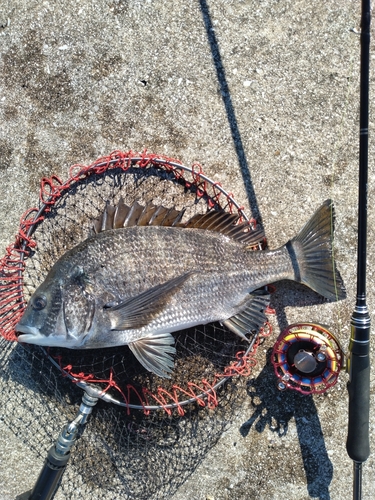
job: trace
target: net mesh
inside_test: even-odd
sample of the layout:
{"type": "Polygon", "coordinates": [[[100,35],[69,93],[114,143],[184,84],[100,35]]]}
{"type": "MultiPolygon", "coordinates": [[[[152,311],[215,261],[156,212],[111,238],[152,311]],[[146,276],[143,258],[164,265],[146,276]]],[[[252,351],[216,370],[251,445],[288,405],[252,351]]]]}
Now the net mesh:
{"type": "MultiPolygon", "coordinates": [[[[127,205],[132,205],[135,201],[144,205],[149,202],[185,211],[183,220],[189,220],[193,215],[211,210],[238,210],[241,220],[244,216],[242,210],[220,186],[207,179],[201,171],[184,168],[174,160],[148,155],[121,154],[117,152],[108,157],[100,159],[89,167],[75,166],[70,169],[71,177],[64,183],[54,176],[41,182],[39,207],[28,211],[21,221],[21,228],[14,245],[8,248],[8,253],[2,262],[2,301],[0,305],[2,335],[10,340],[15,340],[14,327],[21,315],[26,303],[58,258],[88,236],[92,223],[100,217],[107,201],[116,206],[121,196],[127,205]],[[189,180],[185,175],[186,171],[191,176],[189,180]]],[[[131,407],[142,407],[145,411],[154,406],[161,406],[168,411],[170,407],[177,407],[182,414],[181,403],[194,398],[201,404],[215,404],[215,386],[228,377],[248,370],[251,351],[245,352],[243,342],[221,325],[212,324],[179,332],[175,335],[176,349],[175,367],[171,380],[162,380],[141,368],[126,346],[113,349],[73,351],[69,349],[49,348],[46,353],[63,372],[75,380],[98,384],[119,403],[131,407]]],[[[249,221],[249,231],[254,227],[249,221]]],[[[189,257],[181,254],[181,259],[189,257]]]]}
{"type": "MultiPolygon", "coordinates": [[[[146,415],[141,411],[133,411],[129,414],[124,408],[99,401],[82,434],[75,444],[71,457],[55,499],[80,500],[84,498],[106,499],[110,498],[141,499],[169,498],[197,467],[227,428],[239,410],[246,391],[242,386],[245,379],[241,378],[216,391],[217,403],[215,409],[194,404],[188,405],[182,417],[176,412],[170,416],[163,410],[153,411],[146,415]]],[[[40,456],[40,466],[63,426],[74,418],[82,397],[82,391],[56,371],[48,358],[41,356],[38,347],[24,348],[20,345],[0,339],[0,386],[4,403],[1,409],[1,419],[35,455],[40,456]]]]}
{"type": "MultiPolygon", "coordinates": [[[[120,406],[99,402],[89,422],[88,429],[79,440],[73,454],[72,464],[64,476],[61,493],[69,498],[84,498],[89,494],[98,498],[110,491],[128,498],[163,498],[173,492],[188,476],[216,441],[240,403],[236,395],[240,382],[233,383],[233,376],[248,374],[254,364],[259,332],[253,332],[251,348],[220,324],[204,325],[174,334],[176,350],[175,365],[171,380],[162,379],[142,368],[126,346],[114,349],[74,350],[16,344],[14,329],[29,299],[56,260],[68,250],[87,237],[93,221],[101,215],[107,201],[114,205],[122,198],[128,206],[137,201],[144,206],[148,202],[185,211],[183,221],[208,210],[223,210],[238,213],[241,221],[247,219],[242,209],[221,186],[209,180],[197,164],[189,169],[175,160],[147,154],[122,153],[117,151],[89,166],[72,166],[68,181],[64,182],[54,176],[41,182],[39,205],[23,215],[15,242],[9,247],[0,265],[0,302],[1,380],[2,391],[9,394],[9,405],[3,408],[4,418],[13,431],[22,435],[35,419],[39,420],[38,431],[25,438],[29,446],[43,456],[67,420],[72,420],[83,393],[77,385],[93,384],[120,406]],[[19,397],[19,412],[14,412],[14,401],[19,397]],[[143,411],[129,411],[135,408],[143,411]]],[[[254,228],[255,221],[249,221],[249,231],[254,228]]],[[[266,335],[267,328],[259,333],[266,335]]]]}

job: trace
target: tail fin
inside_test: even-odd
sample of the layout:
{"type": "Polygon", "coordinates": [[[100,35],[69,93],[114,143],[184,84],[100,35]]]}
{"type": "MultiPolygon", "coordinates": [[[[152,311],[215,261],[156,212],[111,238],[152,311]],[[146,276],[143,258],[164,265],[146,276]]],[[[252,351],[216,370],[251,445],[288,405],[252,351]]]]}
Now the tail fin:
{"type": "Polygon", "coordinates": [[[331,200],[326,200],[322,206],[318,209],[310,220],[302,229],[296,237],[287,244],[288,250],[292,259],[294,269],[295,269],[296,280],[305,284],[326,298],[333,300],[343,299],[346,295],[343,281],[335,266],[332,249],[332,245],[334,225],[334,207],[331,200]]]}

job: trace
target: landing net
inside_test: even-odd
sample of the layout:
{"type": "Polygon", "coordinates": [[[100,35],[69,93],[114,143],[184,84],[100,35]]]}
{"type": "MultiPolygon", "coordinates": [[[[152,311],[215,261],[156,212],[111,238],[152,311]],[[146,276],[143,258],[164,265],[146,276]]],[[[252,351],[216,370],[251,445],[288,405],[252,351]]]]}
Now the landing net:
{"type": "MultiPolygon", "coordinates": [[[[165,498],[170,496],[194,470],[220,436],[240,406],[241,382],[255,364],[255,355],[261,336],[269,333],[268,324],[259,332],[249,333],[249,345],[219,323],[206,325],[175,333],[175,366],[171,379],[162,379],[144,369],[137,361],[127,346],[96,350],[76,350],[42,347],[17,343],[14,329],[22,315],[29,299],[56,260],[68,250],[86,238],[93,221],[101,215],[107,201],[114,205],[122,198],[129,205],[136,201],[143,205],[149,202],[185,211],[183,222],[196,214],[214,210],[225,210],[239,215],[239,222],[248,220],[242,208],[227,191],[204,175],[200,166],[186,167],[176,160],[149,154],[116,151],[88,166],[76,165],[71,167],[68,180],[64,182],[55,176],[41,180],[39,203],[22,216],[17,236],[0,262],[0,389],[5,397],[0,418],[37,454],[44,457],[63,425],[74,417],[82,396],[82,389],[90,385],[100,389],[101,397],[83,434],[77,442],[58,494],[63,498],[107,498],[108,492],[115,498],[165,498]]],[[[248,221],[248,231],[254,230],[255,221],[248,221]]]]}
{"type": "MultiPolygon", "coordinates": [[[[141,204],[152,203],[185,211],[183,221],[210,210],[224,210],[238,214],[240,222],[248,220],[243,210],[227,191],[204,175],[200,166],[196,164],[189,168],[174,160],[154,155],[116,152],[88,166],[76,165],[71,167],[69,179],[64,182],[55,176],[41,180],[39,206],[28,210],[21,219],[19,232],[14,243],[8,247],[0,268],[0,334],[7,340],[16,341],[14,328],[21,316],[31,295],[43,280],[51,267],[64,253],[87,237],[93,221],[100,217],[107,201],[114,205],[122,198],[128,206],[137,201],[141,204]]],[[[174,334],[176,351],[175,366],[171,379],[161,379],[142,368],[126,346],[106,349],[76,350],[57,348],[45,348],[23,345],[24,349],[35,355],[36,351],[49,358],[55,368],[81,388],[90,383],[101,388],[103,399],[131,409],[142,409],[145,413],[162,408],[169,413],[174,409],[183,415],[185,405],[195,402],[202,406],[217,407],[217,391],[230,377],[249,374],[255,362],[254,355],[259,332],[250,332],[250,344],[246,344],[220,324],[216,323],[197,327],[174,334]]],[[[248,231],[254,230],[255,221],[248,221],[248,231]]]]}

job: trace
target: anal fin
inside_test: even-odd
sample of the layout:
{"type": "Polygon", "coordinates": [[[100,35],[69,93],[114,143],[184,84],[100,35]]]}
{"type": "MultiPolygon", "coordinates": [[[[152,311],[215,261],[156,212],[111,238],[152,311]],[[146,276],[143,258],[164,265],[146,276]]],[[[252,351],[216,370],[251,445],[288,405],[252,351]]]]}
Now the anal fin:
{"type": "Polygon", "coordinates": [[[270,294],[264,290],[257,290],[252,292],[246,302],[243,310],[236,315],[222,322],[226,327],[246,341],[250,341],[246,335],[254,331],[257,333],[267,320],[265,311],[270,301],[270,294]]]}

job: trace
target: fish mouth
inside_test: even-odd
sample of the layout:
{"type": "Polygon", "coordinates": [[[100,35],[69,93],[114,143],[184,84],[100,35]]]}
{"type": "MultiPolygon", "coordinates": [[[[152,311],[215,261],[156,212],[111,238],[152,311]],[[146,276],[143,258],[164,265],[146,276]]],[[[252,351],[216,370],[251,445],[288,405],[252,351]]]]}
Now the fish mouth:
{"type": "Polygon", "coordinates": [[[18,341],[23,343],[43,345],[43,343],[47,340],[45,336],[42,335],[39,330],[35,327],[25,325],[17,324],[15,330],[16,330],[16,334],[18,341]]]}
{"type": "Polygon", "coordinates": [[[19,324],[17,324],[15,328],[17,336],[20,336],[20,334],[39,335],[40,335],[40,331],[35,327],[19,324]]]}
{"type": "Polygon", "coordinates": [[[75,347],[73,343],[68,341],[65,336],[57,335],[58,334],[50,335],[45,335],[40,332],[38,328],[31,326],[21,324],[17,324],[15,328],[17,338],[18,342],[22,343],[31,344],[48,347],[62,347],[73,348],[75,347]]]}

